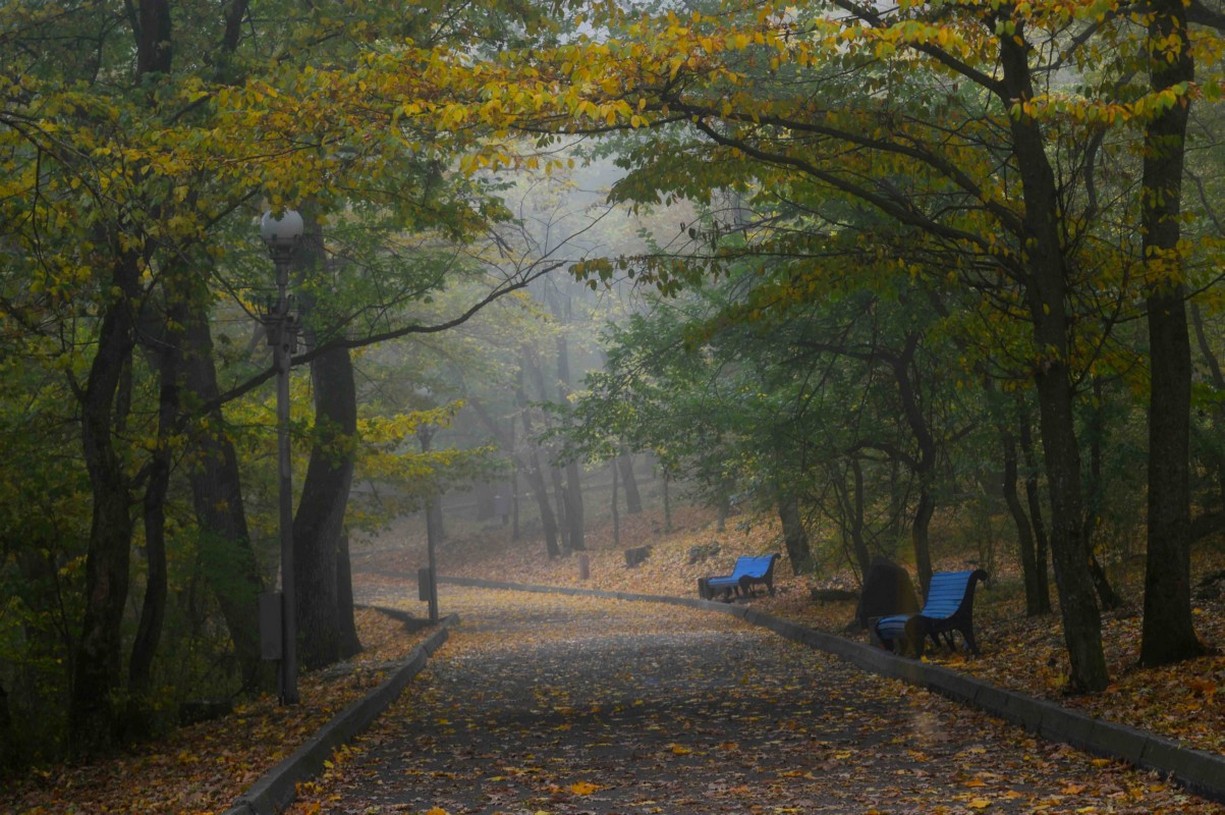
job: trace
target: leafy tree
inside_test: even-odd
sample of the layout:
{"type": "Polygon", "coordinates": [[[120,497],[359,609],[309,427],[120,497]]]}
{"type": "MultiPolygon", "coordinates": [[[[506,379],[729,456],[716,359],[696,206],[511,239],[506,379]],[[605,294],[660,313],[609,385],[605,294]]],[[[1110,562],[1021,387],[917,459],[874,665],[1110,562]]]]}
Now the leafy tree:
{"type": "MultiPolygon", "coordinates": [[[[946,258],[954,279],[971,285],[1029,329],[1024,356],[1036,390],[1052,514],[1051,541],[1074,687],[1090,692],[1107,682],[1083,523],[1085,507],[1075,408],[1082,378],[1118,313],[1127,309],[1139,287],[1152,289],[1157,264],[1145,255],[1144,224],[1153,224],[1154,201],[1171,202],[1138,175],[1139,164],[1125,153],[1174,107],[1184,107],[1197,88],[1186,81],[1138,85],[1136,69],[1149,70],[1146,53],[1188,54],[1206,38],[1179,47],[1166,37],[1186,30],[1177,24],[1151,36],[1134,24],[1164,26],[1169,10],[1133,17],[1110,5],[1087,7],[1008,5],[987,7],[920,4],[884,11],[848,1],[777,9],[729,9],[727,14],[647,17],[626,21],[617,40],[577,43],[546,55],[538,70],[563,90],[538,86],[572,114],[565,127],[657,127],[663,138],[625,159],[636,170],[622,189],[639,201],[671,196],[706,197],[709,191],[752,180],[753,188],[770,191],[803,182],[831,196],[863,201],[909,230],[917,243],[946,258]],[[1107,162],[1136,183],[1109,189],[1119,200],[1148,201],[1125,209],[1131,226],[1112,232],[1102,218],[1100,173],[1107,162]]],[[[666,286],[681,282],[665,265],[647,272],[666,286]]],[[[1165,553],[1182,575],[1187,555],[1177,545],[1165,553]]],[[[1182,518],[1182,498],[1172,494],[1168,511],[1182,518]]],[[[1158,405],[1152,419],[1160,425],[1167,408],[1158,405]]],[[[1178,600],[1180,625],[1190,618],[1178,600]]],[[[548,128],[539,118],[525,127],[548,128]]],[[[1155,558],[1166,544],[1154,541],[1155,558]]]]}

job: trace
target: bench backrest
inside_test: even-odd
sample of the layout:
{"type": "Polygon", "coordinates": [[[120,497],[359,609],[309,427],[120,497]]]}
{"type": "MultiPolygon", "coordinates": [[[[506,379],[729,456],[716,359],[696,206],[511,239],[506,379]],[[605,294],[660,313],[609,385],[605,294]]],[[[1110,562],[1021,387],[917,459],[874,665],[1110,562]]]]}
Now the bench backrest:
{"type": "Polygon", "coordinates": [[[932,576],[927,598],[920,615],[933,619],[946,619],[953,616],[967,599],[972,602],[974,586],[977,579],[985,579],[986,573],[980,570],[967,570],[955,572],[936,572],[932,576]]]}
{"type": "Polygon", "coordinates": [[[731,578],[738,579],[743,577],[756,578],[763,578],[769,573],[775,560],[779,556],[776,554],[757,556],[740,556],[737,560],[731,578]]]}

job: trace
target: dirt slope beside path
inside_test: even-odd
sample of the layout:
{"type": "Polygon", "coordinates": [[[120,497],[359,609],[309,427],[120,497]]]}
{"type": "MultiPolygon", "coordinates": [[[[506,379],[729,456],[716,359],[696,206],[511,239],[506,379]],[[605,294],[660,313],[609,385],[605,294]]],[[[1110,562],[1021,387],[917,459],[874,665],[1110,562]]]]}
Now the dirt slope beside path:
{"type": "Polygon", "coordinates": [[[859,672],[838,661],[721,615],[670,607],[548,595],[448,590],[448,613],[459,612],[462,623],[428,669],[365,737],[336,758],[328,775],[303,789],[291,812],[534,815],[740,813],[1177,813],[1225,815],[1225,807],[1200,800],[1147,775],[1043,741],[927,693],[859,672]]]}

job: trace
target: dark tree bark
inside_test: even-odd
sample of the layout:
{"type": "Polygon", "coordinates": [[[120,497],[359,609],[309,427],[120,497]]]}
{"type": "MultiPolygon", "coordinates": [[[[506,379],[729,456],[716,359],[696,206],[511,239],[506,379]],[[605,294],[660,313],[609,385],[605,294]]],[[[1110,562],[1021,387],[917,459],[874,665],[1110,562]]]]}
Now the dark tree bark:
{"type": "MultiPolygon", "coordinates": [[[[1110,682],[1101,639],[1101,620],[1087,566],[1083,533],[1083,506],[1079,449],[1075,431],[1074,394],[1069,366],[1070,328],[1067,311],[1067,273],[1061,239],[1060,203],[1054,175],[1039,124],[1023,112],[1010,118],[1013,149],[1025,194],[1023,233],[1027,248],[1025,293],[1036,347],[1041,354],[1034,371],[1039,403],[1044,456],[1052,507],[1051,543],[1065,639],[1071,665],[1070,687],[1078,692],[1098,692],[1110,682]]],[[[1000,38],[1003,104],[1034,99],[1023,21],[1015,18],[1016,36],[1000,38]]]]}
{"type": "Polygon", "coordinates": [[[117,293],[105,306],[95,354],[84,388],[80,394],[83,452],[93,498],[92,519],[85,566],[85,608],[72,662],[72,681],[68,715],[70,750],[76,757],[88,757],[110,749],[116,742],[114,701],[121,686],[121,667],[123,647],[121,624],[128,597],[132,523],[129,513],[132,500],[129,478],[115,443],[114,431],[124,420],[116,405],[128,402],[121,386],[134,352],[135,307],[139,278],[138,257],[117,251],[111,274],[117,293]]]}
{"type": "Polygon", "coordinates": [[[1104,392],[1100,378],[1093,382],[1094,398],[1085,432],[1089,439],[1089,465],[1087,487],[1088,500],[1083,532],[1090,572],[1101,608],[1105,610],[1113,610],[1122,606],[1123,600],[1114,590],[1095,550],[1094,536],[1100,524],[1104,485],[1103,480],[1103,449],[1105,441],[1104,392]]]}
{"type": "Polygon", "coordinates": [[[1049,538],[1047,534],[1038,479],[1039,468],[1033,444],[1031,425],[1027,411],[1023,410],[1020,417],[1018,438],[1025,467],[1025,477],[1024,481],[1027,506],[1031,522],[1035,546],[1035,572],[1037,580],[1037,589],[1044,613],[1049,613],[1053,610],[1050,604],[1050,590],[1048,568],[1049,538]]]}
{"type": "Polygon", "coordinates": [[[168,587],[165,512],[172,468],[173,435],[177,429],[181,411],[180,386],[182,367],[183,328],[188,312],[186,300],[169,295],[174,299],[168,304],[164,325],[149,332],[158,337],[158,343],[148,343],[149,355],[159,379],[157,443],[146,469],[146,481],[143,505],[146,563],[145,590],[137,630],[129,660],[127,712],[122,723],[124,740],[143,738],[151,732],[152,722],[148,715],[154,658],[160,642],[165,616],[168,587]]]}
{"type": "Polygon", "coordinates": [[[1000,428],[1004,464],[1001,492],[1017,530],[1019,550],[1026,596],[1026,616],[1037,616],[1050,612],[1049,594],[1043,592],[1043,583],[1040,579],[1036,544],[1033,527],[1018,494],[1019,457],[1016,438],[1006,430],[1000,428]]]}
{"type": "MultiPolygon", "coordinates": [[[[556,513],[550,512],[558,542],[556,556],[568,555],[572,548],[573,542],[571,537],[573,529],[569,520],[567,492],[562,470],[553,463],[549,463],[548,470],[556,505],[556,513]]],[[[525,346],[522,355],[523,361],[521,371],[535,385],[536,391],[542,401],[549,399],[549,392],[545,384],[542,368],[536,358],[534,349],[525,346]]],[[[520,404],[523,409],[524,430],[528,441],[534,444],[534,437],[527,407],[526,387],[521,376],[520,389],[522,393],[520,404]]],[[[543,476],[542,465],[538,451],[536,447],[532,454],[532,468],[543,476]]],[[[546,413],[542,420],[546,430],[551,429],[551,424],[546,413]]],[[[541,494],[547,503],[547,491],[541,494]]],[[[553,547],[549,547],[550,555],[553,558],[553,547]]]]}
{"type": "Polygon", "coordinates": [[[911,533],[916,565],[922,593],[925,597],[931,581],[932,565],[930,550],[930,522],[935,512],[935,500],[932,492],[937,456],[937,444],[922,408],[920,391],[914,360],[920,337],[916,331],[907,335],[903,352],[890,360],[905,418],[917,445],[917,454],[910,463],[919,483],[919,497],[912,522],[911,533]]]}
{"type": "MultiPolygon", "coordinates": [[[[1151,269],[1147,298],[1150,374],[1147,559],[1140,663],[1149,667],[1202,655],[1205,651],[1194,630],[1191,606],[1190,561],[1190,482],[1189,459],[1191,389],[1190,343],[1179,254],[1181,194],[1190,96],[1162,110],[1146,125],[1141,212],[1143,257],[1151,269]]],[[[1162,91],[1194,80],[1194,60],[1188,34],[1187,7],[1178,0],[1155,0],[1149,7],[1150,84],[1154,91],[1162,91]]]]}
{"type": "Polygon", "coordinates": [[[293,526],[295,590],[301,664],[307,668],[317,668],[339,661],[342,651],[342,618],[352,619],[353,608],[342,608],[337,564],[340,556],[340,542],[353,473],[357,418],[355,385],[352,362],[347,348],[335,348],[318,355],[312,363],[315,401],[315,438],[293,526]]]}
{"type": "Polygon", "coordinates": [[[798,497],[784,492],[779,495],[777,509],[789,558],[794,575],[810,573],[814,567],[808,535],[803,523],[798,497]]]}
{"type": "Polygon", "coordinates": [[[523,470],[537,503],[546,545],[546,552],[551,559],[561,557],[563,552],[560,542],[557,520],[550,503],[548,490],[537,451],[534,445],[534,432],[521,372],[520,380],[516,392],[516,400],[520,410],[521,419],[526,443],[532,446],[520,461],[523,470]]]}
{"type": "MultiPolygon", "coordinates": [[[[258,598],[264,584],[258,561],[250,540],[236,452],[225,428],[223,415],[218,407],[189,423],[189,444],[193,454],[188,471],[194,510],[201,537],[199,549],[204,575],[224,617],[241,673],[243,688],[249,690],[259,687],[266,676],[271,682],[270,664],[262,662],[259,639],[258,598]]],[[[185,387],[191,404],[217,404],[219,394],[208,315],[198,303],[187,319],[184,358],[185,387]]]]}
{"type": "MultiPolygon", "coordinates": [[[[117,737],[114,703],[121,681],[123,611],[128,598],[132,523],[129,513],[132,488],[113,434],[123,426],[130,396],[120,384],[129,373],[135,344],[136,314],[143,257],[124,243],[135,235],[122,235],[123,225],[109,235],[113,257],[111,281],[115,294],[101,308],[102,318],[95,355],[81,397],[82,447],[93,499],[92,521],[86,560],[85,606],[81,631],[72,663],[73,674],[68,716],[70,749],[76,756],[88,756],[112,747],[117,737]]],[[[169,72],[171,65],[171,21],[169,0],[142,0],[135,35],[137,85],[149,74],[169,72]]]]}
{"type": "Polygon", "coordinates": [[[865,496],[863,472],[860,461],[856,458],[852,458],[849,465],[849,473],[852,477],[851,488],[847,488],[845,481],[846,472],[841,472],[833,482],[837,494],[841,517],[839,521],[845,539],[850,545],[852,558],[861,576],[866,575],[871,565],[872,559],[865,536],[864,506],[865,496]]]}
{"type": "MultiPolygon", "coordinates": [[[[1197,344],[1207,371],[1207,379],[1219,393],[1225,393],[1225,376],[1218,358],[1208,338],[1202,314],[1197,304],[1193,300],[1189,306],[1197,344]]],[[[1209,506],[1215,503],[1217,511],[1225,509],[1225,455],[1219,447],[1207,453],[1208,467],[1214,472],[1216,493],[1215,498],[1204,502],[1209,506]]],[[[1217,401],[1210,408],[1213,428],[1225,427],[1225,403],[1217,401]]],[[[1196,540],[1194,521],[1192,527],[1192,541],[1196,540]]]]}
{"type": "Polygon", "coordinates": [[[643,508],[641,497],[634,471],[632,455],[623,449],[617,459],[615,466],[619,469],[621,480],[624,490],[626,512],[631,515],[641,513],[643,508]]]}

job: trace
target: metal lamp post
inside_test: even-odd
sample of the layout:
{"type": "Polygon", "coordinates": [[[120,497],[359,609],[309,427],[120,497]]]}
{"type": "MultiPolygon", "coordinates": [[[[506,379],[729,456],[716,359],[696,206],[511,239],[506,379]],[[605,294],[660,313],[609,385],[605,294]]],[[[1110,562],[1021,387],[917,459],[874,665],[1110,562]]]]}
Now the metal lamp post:
{"type": "Polygon", "coordinates": [[[304,223],[300,213],[287,209],[278,217],[267,211],[260,221],[260,233],[276,266],[277,302],[266,318],[269,342],[273,350],[274,366],[277,373],[277,410],[279,477],[279,513],[281,577],[281,655],[278,678],[278,690],[281,703],[285,705],[298,703],[295,611],[292,482],[289,429],[290,411],[289,375],[291,358],[295,349],[297,328],[288,295],[288,283],[291,261],[304,230],[304,223]]]}
{"type": "MultiPolygon", "coordinates": [[[[438,496],[432,488],[425,504],[426,516],[427,538],[428,584],[426,588],[429,618],[431,622],[437,623],[439,619],[436,555],[436,541],[440,533],[437,522],[438,496]]],[[[431,451],[431,441],[436,431],[435,427],[429,423],[423,423],[418,428],[417,433],[423,455],[431,451]]]]}

